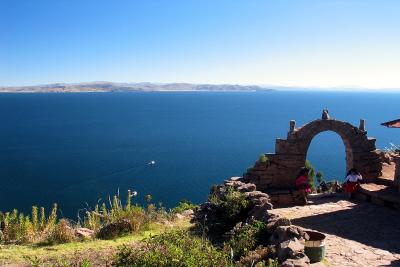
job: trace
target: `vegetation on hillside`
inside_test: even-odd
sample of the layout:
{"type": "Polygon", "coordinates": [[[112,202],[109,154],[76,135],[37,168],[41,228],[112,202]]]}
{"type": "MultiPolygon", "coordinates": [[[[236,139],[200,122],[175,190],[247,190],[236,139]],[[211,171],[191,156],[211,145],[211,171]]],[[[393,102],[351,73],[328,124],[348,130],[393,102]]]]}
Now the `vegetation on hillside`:
{"type": "MultiPolygon", "coordinates": [[[[149,202],[146,207],[132,203],[132,194],[128,191],[127,197],[124,204],[117,194],[108,203],[104,203],[95,206],[94,210],[87,210],[83,218],[79,218],[78,222],[73,222],[65,218],[57,219],[57,204],[54,204],[53,208],[47,216],[44,207],[39,208],[33,205],[31,214],[24,214],[15,209],[11,212],[0,213],[1,230],[0,233],[0,242],[4,244],[49,244],[64,243],[79,240],[75,233],[76,229],[84,227],[93,231],[94,236],[102,237],[100,235],[105,227],[112,224],[118,225],[125,221],[127,230],[125,234],[147,229],[150,223],[170,219],[171,215],[161,206],[159,207],[149,202]]],[[[118,233],[116,237],[124,232],[118,233]]]]}
{"type": "MultiPolygon", "coordinates": [[[[170,211],[161,206],[151,203],[151,196],[146,196],[147,202],[145,206],[133,203],[132,194],[128,191],[126,200],[122,201],[118,194],[114,196],[106,203],[100,203],[92,209],[87,209],[84,216],[76,222],[63,218],[57,218],[58,208],[57,204],[48,212],[42,207],[33,206],[30,214],[24,214],[15,209],[10,212],[0,212],[0,244],[1,248],[0,259],[0,264],[23,260],[29,261],[33,266],[44,266],[44,262],[50,262],[49,266],[58,266],[60,261],[54,254],[51,260],[41,260],[48,257],[47,253],[31,253],[34,251],[38,251],[42,248],[56,247],[71,254],[71,248],[81,249],[96,248],[98,244],[108,244],[98,239],[109,239],[116,240],[123,236],[129,237],[134,236],[143,238],[148,233],[159,234],[170,228],[181,228],[181,223],[174,217],[178,212],[197,207],[189,201],[181,201],[177,207],[170,211]],[[82,231],[89,234],[85,236],[79,235],[82,231]],[[58,244],[72,244],[60,247],[58,244]],[[37,261],[42,263],[37,265],[37,261]],[[18,251],[18,253],[11,252],[18,251]]],[[[185,217],[182,221],[188,221],[185,217]]],[[[59,266],[69,266],[63,264],[59,266]]]]}
{"type": "Polygon", "coordinates": [[[232,187],[227,187],[225,194],[220,194],[217,186],[212,186],[208,201],[209,205],[213,208],[207,217],[196,220],[196,225],[204,231],[217,237],[232,229],[236,223],[246,220],[247,214],[252,207],[249,198],[245,194],[238,191],[232,187]]]}
{"type": "Polygon", "coordinates": [[[177,213],[181,213],[187,210],[194,210],[199,207],[198,206],[193,204],[191,201],[184,199],[180,201],[177,206],[172,209],[172,213],[176,214],[177,213]]]}
{"type": "Polygon", "coordinates": [[[142,243],[135,247],[123,246],[118,251],[113,262],[113,266],[130,267],[156,266],[163,267],[175,267],[185,266],[189,267],[202,266],[207,266],[211,267],[216,266],[233,266],[229,258],[229,254],[224,251],[220,250],[215,247],[207,240],[192,234],[187,231],[172,231],[153,237],[146,239],[142,243]]]}
{"type": "Polygon", "coordinates": [[[174,267],[215,266],[227,267],[240,266],[277,266],[275,249],[268,245],[269,235],[266,223],[247,219],[247,213],[252,207],[247,195],[231,186],[224,187],[221,194],[221,187],[213,186],[207,201],[199,208],[203,211],[197,211],[193,220],[195,225],[192,229],[164,233],[158,236],[149,238],[136,246],[125,246],[119,249],[114,258],[113,266],[170,266],[174,267]],[[202,213],[206,209],[206,214],[202,213]]]}
{"type": "MultiPolygon", "coordinates": [[[[121,266],[175,266],[179,267],[204,266],[258,266],[276,266],[276,252],[267,243],[269,235],[266,224],[258,221],[249,221],[246,215],[251,207],[248,197],[243,193],[232,187],[227,187],[223,195],[214,186],[208,198],[208,203],[216,208],[212,216],[199,220],[195,215],[193,227],[189,228],[187,223],[182,224],[177,218],[181,218],[187,209],[199,209],[189,201],[183,200],[174,208],[168,211],[164,207],[151,204],[151,196],[147,197],[147,204],[143,206],[133,202],[130,191],[124,203],[117,194],[107,203],[102,203],[87,211],[84,217],[75,223],[64,218],[57,219],[57,204],[47,215],[43,208],[33,207],[31,214],[25,215],[16,211],[1,213],[2,229],[1,235],[2,251],[0,255],[0,263],[21,262],[28,262],[33,266],[121,266]],[[93,236],[87,239],[77,237],[76,230],[82,227],[93,230],[93,236]],[[107,241],[98,238],[112,239],[107,241]]],[[[187,222],[188,216],[183,220],[187,222]]]]}
{"type": "Polygon", "coordinates": [[[53,208],[48,216],[47,216],[43,207],[39,209],[35,206],[32,207],[32,211],[30,215],[25,215],[19,212],[15,209],[11,212],[0,213],[0,220],[1,224],[0,239],[0,243],[15,243],[19,244],[24,243],[38,243],[51,240],[57,236],[56,232],[60,231],[64,231],[63,227],[68,224],[66,220],[60,220],[57,224],[57,204],[54,204],[53,208]]]}

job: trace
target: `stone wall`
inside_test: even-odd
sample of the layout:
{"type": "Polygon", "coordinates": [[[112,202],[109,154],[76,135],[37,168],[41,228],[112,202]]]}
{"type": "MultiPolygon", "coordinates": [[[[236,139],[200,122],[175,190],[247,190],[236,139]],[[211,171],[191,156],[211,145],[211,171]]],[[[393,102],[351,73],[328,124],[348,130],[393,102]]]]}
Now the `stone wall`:
{"type": "Polygon", "coordinates": [[[397,183],[399,191],[400,191],[400,156],[397,156],[395,159],[396,166],[395,173],[395,182],[397,183]]]}
{"type": "Polygon", "coordinates": [[[349,123],[328,118],[313,121],[297,129],[294,121],[290,121],[289,131],[286,139],[276,139],[275,148],[275,153],[269,153],[265,154],[268,160],[264,162],[257,161],[253,167],[247,170],[244,176],[245,181],[256,184],[258,190],[270,193],[277,190],[288,189],[293,189],[297,173],[305,164],[308,148],[313,138],[318,134],[325,131],[332,131],[338,134],[341,138],[345,146],[346,160],[346,169],[355,168],[360,171],[366,181],[372,181],[381,175],[382,165],[380,157],[380,151],[376,149],[375,143],[376,139],[368,137],[365,128],[365,124],[364,120],[360,120],[360,127],[355,127],[349,123]]]}

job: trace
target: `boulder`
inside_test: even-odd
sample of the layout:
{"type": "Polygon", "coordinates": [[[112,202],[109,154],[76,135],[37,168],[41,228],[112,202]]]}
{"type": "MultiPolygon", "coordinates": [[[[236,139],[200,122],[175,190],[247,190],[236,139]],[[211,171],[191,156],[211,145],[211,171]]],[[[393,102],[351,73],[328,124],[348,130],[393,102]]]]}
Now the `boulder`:
{"type": "Polygon", "coordinates": [[[194,215],[194,211],[192,209],[188,209],[188,210],[183,211],[181,214],[186,217],[193,217],[194,215]]]}
{"type": "Polygon", "coordinates": [[[301,254],[304,254],[304,246],[297,238],[293,238],[295,239],[288,240],[281,243],[278,246],[277,253],[278,251],[278,259],[282,262],[289,258],[293,259],[301,257],[301,254]]]}
{"type": "Polygon", "coordinates": [[[250,192],[246,192],[245,194],[251,198],[249,199],[256,199],[266,197],[264,198],[269,198],[269,195],[260,191],[252,191],[250,192]]]}
{"type": "Polygon", "coordinates": [[[117,237],[125,233],[128,233],[133,231],[134,230],[132,225],[129,220],[125,219],[124,219],[119,220],[119,221],[108,224],[101,228],[97,235],[100,239],[112,239],[117,237]]]}
{"type": "Polygon", "coordinates": [[[278,226],[290,226],[291,224],[291,223],[290,219],[286,218],[282,218],[277,215],[273,214],[269,214],[269,219],[267,223],[267,231],[271,234],[273,234],[278,226]]]}
{"type": "Polygon", "coordinates": [[[308,240],[309,238],[307,233],[300,228],[296,226],[291,225],[289,226],[278,226],[273,233],[271,237],[271,242],[278,245],[279,244],[288,240],[296,239],[301,240],[308,240]]]}
{"type": "Polygon", "coordinates": [[[178,213],[174,214],[175,219],[182,220],[180,219],[189,218],[193,218],[194,216],[194,211],[191,209],[187,209],[189,210],[185,210],[180,213],[178,213]]]}
{"type": "Polygon", "coordinates": [[[186,217],[182,215],[183,214],[177,213],[175,215],[174,213],[174,218],[178,220],[180,220],[186,217]]]}
{"type": "Polygon", "coordinates": [[[259,247],[252,251],[251,251],[244,256],[243,255],[240,259],[240,266],[256,266],[257,263],[263,260],[265,260],[269,258],[275,258],[274,249],[273,247],[259,247]]]}
{"type": "Polygon", "coordinates": [[[224,181],[224,185],[226,186],[230,186],[235,188],[236,189],[245,183],[241,182],[242,181],[234,181],[226,180],[228,181],[224,181]]]}
{"type": "Polygon", "coordinates": [[[249,211],[248,216],[249,218],[267,223],[269,218],[268,210],[272,209],[272,204],[268,203],[267,203],[260,205],[256,205],[249,211]]]}
{"type": "Polygon", "coordinates": [[[93,230],[86,228],[79,228],[75,229],[75,236],[79,238],[86,239],[90,239],[94,237],[95,233],[93,230]]]}
{"type": "Polygon", "coordinates": [[[233,181],[238,181],[243,182],[243,177],[237,176],[236,177],[232,177],[228,180],[233,181]]]}
{"type": "Polygon", "coordinates": [[[273,209],[273,206],[271,202],[270,201],[269,197],[259,197],[261,198],[257,198],[251,199],[251,200],[254,205],[262,205],[267,204],[270,208],[268,209],[273,209]]]}
{"type": "Polygon", "coordinates": [[[243,192],[248,192],[255,191],[256,189],[256,188],[255,184],[251,183],[243,183],[237,187],[238,191],[243,192]]]}
{"type": "Polygon", "coordinates": [[[302,257],[295,259],[288,259],[283,262],[280,266],[281,267],[306,267],[310,266],[310,261],[308,257],[304,254],[303,253],[302,257]]]}

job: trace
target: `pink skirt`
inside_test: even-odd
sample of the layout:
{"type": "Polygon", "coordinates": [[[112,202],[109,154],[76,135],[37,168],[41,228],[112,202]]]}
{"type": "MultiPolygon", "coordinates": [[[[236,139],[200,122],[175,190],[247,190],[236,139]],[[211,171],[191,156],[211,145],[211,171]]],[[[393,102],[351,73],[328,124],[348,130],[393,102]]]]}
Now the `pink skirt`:
{"type": "Polygon", "coordinates": [[[303,184],[299,186],[298,185],[298,190],[306,193],[311,193],[311,188],[309,184],[307,183],[308,184],[303,184]]]}

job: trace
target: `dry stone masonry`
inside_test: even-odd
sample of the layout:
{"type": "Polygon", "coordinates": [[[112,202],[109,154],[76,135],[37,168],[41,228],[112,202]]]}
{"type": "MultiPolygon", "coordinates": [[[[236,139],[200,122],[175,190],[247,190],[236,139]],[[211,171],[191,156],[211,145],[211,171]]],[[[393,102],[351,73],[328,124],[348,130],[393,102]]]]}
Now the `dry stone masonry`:
{"type": "Polygon", "coordinates": [[[376,149],[375,143],[376,139],[367,136],[367,132],[365,128],[365,120],[360,120],[359,128],[349,123],[330,118],[326,110],[324,110],[321,119],[315,120],[297,129],[295,120],[290,121],[289,126],[289,131],[286,139],[276,138],[275,153],[266,153],[267,160],[260,160],[255,163],[254,167],[248,169],[244,176],[244,181],[255,184],[258,190],[269,193],[272,199],[272,202],[285,203],[295,202],[298,197],[294,189],[295,179],[298,172],[305,164],[308,148],[313,138],[320,133],[326,131],[332,131],[338,134],[341,138],[345,146],[346,160],[346,169],[355,168],[363,175],[365,181],[372,181],[381,175],[382,165],[380,155],[380,151],[376,149]]]}
{"type": "Polygon", "coordinates": [[[397,185],[400,193],[400,156],[397,156],[395,159],[395,165],[396,163],[395,167],[396,165],[395,174],[395,180],[394,178],[396,185],[397,183],[397,185]]]}

